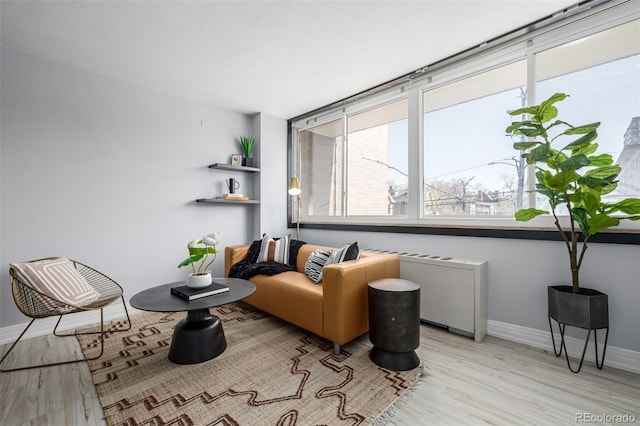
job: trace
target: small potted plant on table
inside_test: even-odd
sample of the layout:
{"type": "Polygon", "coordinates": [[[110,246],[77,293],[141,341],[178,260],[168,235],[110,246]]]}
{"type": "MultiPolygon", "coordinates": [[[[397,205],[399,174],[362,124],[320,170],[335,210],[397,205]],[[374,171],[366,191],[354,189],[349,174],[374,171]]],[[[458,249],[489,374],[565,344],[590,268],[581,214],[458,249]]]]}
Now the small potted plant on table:
{"type": "MultiPolygon", "coordinates": [[[[529,139],[513,143],[514,149],[523,152],[522,156],[528,164],[536,167],[536,191],[548,200],[554,223],[568,252],[571,275],[571,285],[548,286],[548,316],[555,354],[559,357],[564,349],[569,369],[576,373],[580,371],[591,331],[607,328],[602,363],[598,363],[597,331],[593,331],[596,345],[596,366],[601,369],[603,365],[609,327],[608,296],[596,290],[580,287],[579,272],[591,237],[600,231],[618,226],[623,219],[640,220],[640,198],[627,198],[617,202],[607,202],[602,198],[616,189],[621,167],[614,164],[611,154],[597,154],[598,145],[595,141],[600,122],[578,126],[556,119],[559,110],[553,105],[569,96],[558,92],[538,105],[522,108],[509,112],[512,117],[527,114],[531,118],[514,122],[506,129],[507,133],[529,139]],[[564,332],[566,325],[589,329],[578,370],[572,369],[566,350],[564,332]],[[551,318],[559,323],[561,337],[560,351],[556,351],[551,318]],[[552,143],[568,137],[573,139],[558,150],[552,143]],[[562,225],[558,209],[565,209],[569,224],[562,225]]],[[[515,218],[519,221],[528,221],[549,211],[533,208],[526,208],[515,212],[515,218]]]]}
{"type": "Polygon", "coordinates": [[[211,273],[208,269],[216,259],[218,251],[215,246],[220,243],[221,237],[219,231],[205,236],[201,239],[197,239],[190,242],[188,246],[189,257],[187,258],[178,265],[178,268],[191,265],[192,269],[192,273],[187,276],[186,285],[192,288],[200,288],[208,286],[212,283],[212,278],[211,273]],[[196,266],[198,261],[200,264],[196,266]]]}

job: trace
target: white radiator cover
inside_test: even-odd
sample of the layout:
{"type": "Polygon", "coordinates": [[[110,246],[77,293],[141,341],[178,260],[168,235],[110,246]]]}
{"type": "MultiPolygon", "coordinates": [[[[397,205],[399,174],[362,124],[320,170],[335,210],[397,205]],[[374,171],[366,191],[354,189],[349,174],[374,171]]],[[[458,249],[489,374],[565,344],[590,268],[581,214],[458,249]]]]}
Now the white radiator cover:
{"type": "Polygon", "coordinates": [[[424,254],[416,254],[375,249],[366,249],[366,251],[395,254],[400,257],[400,278],[409,280],[419,284],[421,288],[420,303],[420,319],[446,327],[451,331],[473,337],[476,342],[481,342],[487,334],[487,261],[483,261],[424,254]]]}

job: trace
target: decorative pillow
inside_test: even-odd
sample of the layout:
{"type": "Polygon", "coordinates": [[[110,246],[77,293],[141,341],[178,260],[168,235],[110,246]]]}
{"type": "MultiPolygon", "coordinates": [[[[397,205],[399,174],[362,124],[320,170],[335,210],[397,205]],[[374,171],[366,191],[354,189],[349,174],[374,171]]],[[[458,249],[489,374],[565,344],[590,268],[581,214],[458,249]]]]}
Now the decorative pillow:
{"type": "MultiPolygon", "coordinates": [[[[69,259],[63,258],[53,258],[36,261],[21,263],[14,263],[10,265],[21,279],[26,285],[48,297],[73,306],[84,306],[89,304],[98,299],[100,295],[97,291],[90,286],[86,280],[77,270],[69,259]]],[[[46,305],[51,307],[51,302],[43,298],[39,298],[46,305]]]]}
{"type": "Polygon", "coordinates": [[[346,261],[360,259],[360,254],[357,242],[355,242],[348,245],[346,245],[339,249],[334,252],[331,257],[331,264],[344,262],[346,261]]]}
{"type": "Polygon", "coordinates": [[[289,264],[289,242],[290,238],[288,235],[278,239],[272,238],[265,234],[262,240],[257,262],[275,262],[289,264]]]}
{"type": "Polygon", "coordinates": [[[321,249],[315,249],[309,256],[305,264],[305,273],[308,278],[314,283],[318,283],[322,281],[323,269],[327,264],[332,255],[333,251],[324,251],[321,249]]]}

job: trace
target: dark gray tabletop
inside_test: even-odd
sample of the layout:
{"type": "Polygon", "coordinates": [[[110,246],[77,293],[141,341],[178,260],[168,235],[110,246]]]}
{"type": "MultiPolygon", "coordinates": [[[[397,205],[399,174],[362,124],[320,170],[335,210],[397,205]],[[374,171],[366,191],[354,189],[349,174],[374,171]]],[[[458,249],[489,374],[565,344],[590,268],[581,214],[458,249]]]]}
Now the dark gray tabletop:
{"type": "Polygon", "coordinates": [[[225,293],[206,297],[190,301],[186,301],[178,297],[171,295],[171,287],[185,285],[185,282],[175,282],[157,286],[142,291],[136,294],[129,300],[132,307],[146,311],[161,312],[176,312],[203,309],[218,306],[237,301],[250,295],[254,292],[256,288],[254,284],[247,280],[235,278],[220,278],[214,277],[212,281],[225,285],[229,285],[230,291],[225,293]]]}

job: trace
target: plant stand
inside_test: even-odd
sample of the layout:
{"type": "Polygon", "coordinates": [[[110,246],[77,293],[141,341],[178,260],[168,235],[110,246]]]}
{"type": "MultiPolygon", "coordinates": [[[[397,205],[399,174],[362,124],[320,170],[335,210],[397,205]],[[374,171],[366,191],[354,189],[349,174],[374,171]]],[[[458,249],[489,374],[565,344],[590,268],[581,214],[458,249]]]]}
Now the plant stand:
{"type": "Polygon", "coordinates": [[[596,290],[581,287],[580,293],[572,293],[572,286],[548,286],[548,317],[554,353],[558,358],[564,350],[569,370],[577,374],[581,370],[589,340],[592,330],[594,332],[596,366],[599,370],[603,368],[609,331],[608,296],[596,290]],[[567,325],[588,330],[578,369],[574,370],[570,363],[565,341],[565,330],[567,325]],[[597,338],[597,331],[601,329],[606,329],[604,348],[602,352],[602,362],[599,361],[597,338]],[[558,323],[561,339],[558,352],[553,332],[552,318],[558,323]]]}
{"type": "Polygon", "coordinates": [[[554,353],[556,357],[560,357],[564,351],[568,367],[573,373],[579,373],[582,367],[592,329],[594,333],[595,355],[596,365],[598,369],[602,369],[604,365],[604,360],[606,352],[609,331],[609,327],[606,327],[605,339],[601,362],[599,362],[597,335],[597,328],[587,328],[588,332],[585,341],[579,365],[576,371],[573,369],[570,362],[564,336],[567,323],[561,323],[557,321],[559,328],[561,339],[559,347],[559,351],[557,351],[552,324],[552,318],[550,314],[548,317],[551,335],[551,337],[553,344],[554,353]]]}

